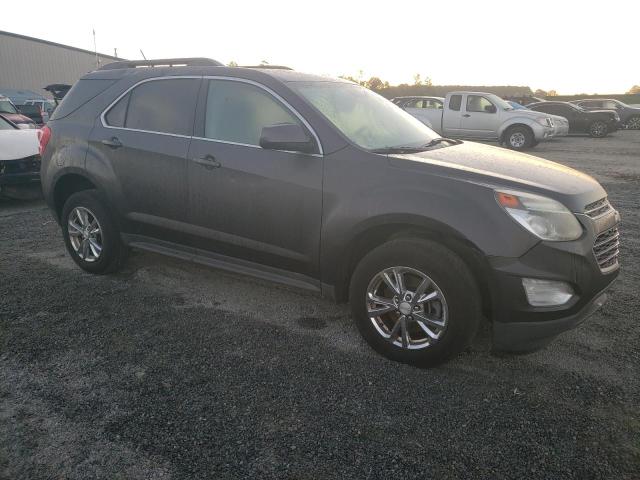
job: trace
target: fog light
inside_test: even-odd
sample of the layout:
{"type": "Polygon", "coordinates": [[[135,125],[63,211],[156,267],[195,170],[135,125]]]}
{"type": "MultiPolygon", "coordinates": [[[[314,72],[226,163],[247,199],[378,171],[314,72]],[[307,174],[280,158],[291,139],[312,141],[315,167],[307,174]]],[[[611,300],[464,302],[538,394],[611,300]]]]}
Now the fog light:
{"type": "Polygon", "coordinates": [[[533,306],[557,306],[565,304],[572,298],[574,291],[570,285],[561,281],[547,280],[527,278],[523,278],[522,283],[529,303],[533,306]]]}

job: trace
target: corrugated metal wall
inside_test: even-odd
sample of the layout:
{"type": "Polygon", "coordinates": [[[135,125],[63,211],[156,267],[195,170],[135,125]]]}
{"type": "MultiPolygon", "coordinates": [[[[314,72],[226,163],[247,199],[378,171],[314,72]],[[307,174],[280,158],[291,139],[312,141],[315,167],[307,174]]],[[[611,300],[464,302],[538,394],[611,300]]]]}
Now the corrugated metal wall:
{"type": "MultiPolygon", "coordinates": [[[[55,83],[61,83],[72,84],[86,73],[96,68],[96,60],[94,54],[34,40],[19,37],[0,32],[0,88],[28,89],[46,96],[51,97],[42,87],[55,83]]],[[[114,62],[113,58],[99,55],[100,64],[114,62]]]]}

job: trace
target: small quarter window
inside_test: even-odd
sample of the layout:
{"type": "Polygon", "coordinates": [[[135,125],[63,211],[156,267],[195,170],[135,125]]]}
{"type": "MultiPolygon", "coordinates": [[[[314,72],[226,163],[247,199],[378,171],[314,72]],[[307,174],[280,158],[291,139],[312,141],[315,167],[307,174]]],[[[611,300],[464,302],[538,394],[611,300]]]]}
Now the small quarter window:
{"type": "Polygon", "coordinates": [[[117,127],[124,127],[126,113],[130,95],[128,94],[122,98],[109,110],[105,116],[106,123],[110,126],[117,127]]]}
{"type": "Polygon", "coordinates": [[[449,109],[452,110],[456,111],[460,111],[462,99],[462,95],[453,95],[450,97],[449,104],[449,109]]]}

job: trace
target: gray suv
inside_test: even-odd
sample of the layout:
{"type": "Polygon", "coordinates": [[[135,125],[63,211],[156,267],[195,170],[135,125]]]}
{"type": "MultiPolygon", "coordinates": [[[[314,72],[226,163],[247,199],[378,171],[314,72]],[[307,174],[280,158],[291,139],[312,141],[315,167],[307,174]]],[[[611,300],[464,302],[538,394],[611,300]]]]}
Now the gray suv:
{"type": "Polygon", "coordinates": [[[394,360],[425,366],[441,363],[466,347],[484,316],[492,322],[494,346],[500,350],[525,351],[539,348],[561,332],[574,327],[604,303],[605,291],[618,274],[618,212],[609,204],[606,193],[594,178],[558,164],[496,147],[443,138],[391,102],[351,82],[278,69],[225,67],[212,60],[117,62],[86,75],[73,87],[41,133],[42,181],[46,200],[60,225],[69,254],[84,271],[101,274],[119,269],[130,247],[153,251],[306,289],[351,304],[354,322],[372,348],[394,360]]]}

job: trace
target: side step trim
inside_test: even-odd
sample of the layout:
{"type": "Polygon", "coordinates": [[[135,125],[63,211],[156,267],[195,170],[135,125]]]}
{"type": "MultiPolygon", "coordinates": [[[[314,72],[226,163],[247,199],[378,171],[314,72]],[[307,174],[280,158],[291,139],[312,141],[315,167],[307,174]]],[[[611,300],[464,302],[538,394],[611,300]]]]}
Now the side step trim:
{"type": "Polygon", "coordinates": [[[320,281],[307,276],[294,273],[244,260],[204,251],[189,247],[185,247],[168,242],[161,241],[138,235],[130,234],[122,234],[122,239],[128,246],[185,260],[231,272],[241,274],[314,292],[321,294],[320,281]]]}

